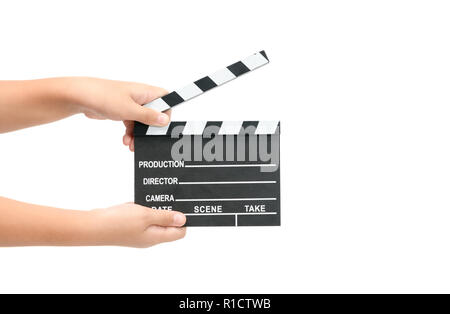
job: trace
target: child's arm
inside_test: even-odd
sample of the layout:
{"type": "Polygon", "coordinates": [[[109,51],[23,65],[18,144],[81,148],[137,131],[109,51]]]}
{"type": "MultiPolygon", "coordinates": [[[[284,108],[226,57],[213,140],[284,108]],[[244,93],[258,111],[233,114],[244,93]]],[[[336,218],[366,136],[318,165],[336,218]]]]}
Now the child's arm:
{"type": "Polygon", "coordinates": [[[17,246],[82,246],[113,245],[135,247],[148,247],[159,243],[173,241],[184,237],[186,230],[179,227],[185,224],[185,217],[182,213],[159,210],[154,210],[134,204],[125,204],[106,209],[100,209],[89,211],[66,210],[23,203],[0,197],[0,247],[17,246]]]}
{"type": "Polygon", "coordinates": [[[141,106],[142,104],[147,103],[166,94],[164,89],[143,84],[81,77],[68,77],[23,81],[0,81],[0,133],[6,132],[51,122],[79,113],[83,113],[90,118],[123,121],[126,127],[126,131],[123,140],[125,145],[129,146],[132,151],[134,147],[133,138],[133,121],[137,121],[151,125],[166,125],[169,121],[168,111],[166,115],[141,106]]]}
{"type": "MultiPolygon", "coordinates": [[[[185,224],[185,217],[182,213],[154,210],[134,204],[125,204],[105,209],[86,211],[65,210],[23,203],[0,197],[0,246],[62,245],[66,246],[91,245],[113,245],[139,247],[147,247],[158,243],[176,240],[184,237],[185,229],[179,227],[185,224]]],[[[60,78],[25,81],[0,81],[0,133],[6,132],[59,120],[74,114],[82,113],[90,118],[101,119],[122,120],[127,128],[122,142],[134,151],[133,126],[135,121],[153,125],[167,125],[170,112],[162,113],[140,106],[166,94],[166,90],[143,84],[77,77],[75,78],[60,78]]]]}

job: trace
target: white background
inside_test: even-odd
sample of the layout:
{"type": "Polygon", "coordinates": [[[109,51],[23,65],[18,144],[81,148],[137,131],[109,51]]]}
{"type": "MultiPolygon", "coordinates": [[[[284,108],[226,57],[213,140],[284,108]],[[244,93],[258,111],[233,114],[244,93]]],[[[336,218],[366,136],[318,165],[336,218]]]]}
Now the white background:
{"type": "MultiPolygon", "coordinates": [[[[191,228],[184,240],[143,250],[120,248],[22,248],[0,249],[0,292],[157,292],[166,293],[371,292],[450,292],[450,148],[450,92],[450,9],[447,1],[126,1],[5,1],[0,4],[0,79],[25,79],[75,75],[137,81],[174,89],[264,48],[272,62],[267,66],[176,108],[173,113],[174,120],[282,120],[282,228],[191,228]]],[[[80,115],[52,124],[0,136],[0,194],[27,202],[84,210],[133,201],[133,156],[121,144],[123,129],[121,123],[89,120],[80,115]]]]}

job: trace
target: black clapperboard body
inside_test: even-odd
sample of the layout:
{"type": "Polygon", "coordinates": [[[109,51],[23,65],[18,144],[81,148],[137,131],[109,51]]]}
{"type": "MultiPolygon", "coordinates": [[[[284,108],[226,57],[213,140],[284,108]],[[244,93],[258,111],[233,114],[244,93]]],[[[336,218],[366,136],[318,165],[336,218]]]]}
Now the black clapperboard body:
{"type": "MultiPolygon", "coordinates": [[[[187,226],[280,226],[280,125],[279,121],[188,121],[186,122],[171,122],[167,127],[154,127],[136,123],[135,130],[135,203],[156,209],[181,211],[187,215],[187,226]]],[[[204,92],[268,63],[267,55],[262,51],[150,103],[145,106],[159,111],[163,111],[199,95],[204,92]]]]}

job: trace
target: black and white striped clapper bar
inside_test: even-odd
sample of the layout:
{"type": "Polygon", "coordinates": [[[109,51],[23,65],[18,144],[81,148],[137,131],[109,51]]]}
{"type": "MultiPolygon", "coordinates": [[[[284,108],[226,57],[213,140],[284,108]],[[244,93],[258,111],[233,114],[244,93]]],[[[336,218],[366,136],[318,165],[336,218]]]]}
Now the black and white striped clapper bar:
{"type": "MultiPolygon", "coordinates": [[[[167,127],[154,127],[136,123],[135,130],[135,203],[156,209],[181,211],[187,215],[187,226],[280,226],[280,123],[276,121],[189,121],[187,122],[171,122],[167,127]]],[[[195,82],[193,86],[186,87],[154,101],[146,106],[162,111],[198,95],[207,90],[263,65],[268,62],[265,52],[260,52],[212,75],[195,82]]]]}

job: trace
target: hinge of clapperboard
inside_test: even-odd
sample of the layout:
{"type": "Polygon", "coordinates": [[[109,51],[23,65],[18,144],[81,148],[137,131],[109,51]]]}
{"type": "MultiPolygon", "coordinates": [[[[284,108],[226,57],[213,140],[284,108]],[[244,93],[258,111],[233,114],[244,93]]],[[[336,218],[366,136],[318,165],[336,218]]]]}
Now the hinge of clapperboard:
{"type": "MultiPolygon", "coordinates": [[[[157,111],[162,112],[198,96],[207,91],[231,81],[234,79],[263,66],[270,63],[265,51],[260,51],[212,74],[204,77],[182,88],[176,90],[160,98],[156,99],[142,106],[153,109],[157,111]]],[[[134,132],[135,135],[158,134],[166,134],[167,127],[152,127],[136,122],[134,132]]]]}

